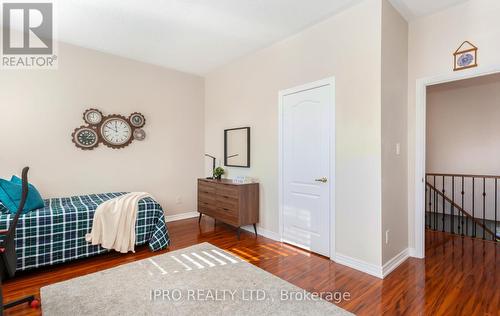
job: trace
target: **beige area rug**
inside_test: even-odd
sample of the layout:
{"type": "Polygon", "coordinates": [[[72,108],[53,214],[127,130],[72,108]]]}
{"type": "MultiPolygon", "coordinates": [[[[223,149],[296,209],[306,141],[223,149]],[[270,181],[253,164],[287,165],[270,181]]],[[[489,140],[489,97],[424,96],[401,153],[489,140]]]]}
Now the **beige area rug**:
{"type": "Polygon", "coordinates": [[[206,315],[352,315],[346,311],[303,290],[208,243],[203,243],[194,246],[167,253],[55,284],[41,288],[42,311],[44,315],[206,315]]]}

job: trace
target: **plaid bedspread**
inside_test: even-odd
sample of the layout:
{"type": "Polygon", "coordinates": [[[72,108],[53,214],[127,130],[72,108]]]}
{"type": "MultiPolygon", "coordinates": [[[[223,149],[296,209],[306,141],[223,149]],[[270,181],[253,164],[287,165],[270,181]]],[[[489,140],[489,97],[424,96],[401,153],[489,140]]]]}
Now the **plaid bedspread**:
{"type": "MultiPolygon", "coordinates": [[[[117,193],[96,194],[70,197],[66,198],[56,198],[45,200],[45,208],[22,215],[19,220],[16,232],[17,270],[23,270],[70,261],[75,259],[87,257],[109,251],[99,246],[94,246],[85,241],[85,235],[91,231],[94,214],[98,205],[107,200],[125,194],[125,192],[117,193]]],[[[146,198],[139,201],[139,207],[136,224],[136,245],[149,244],[150,250],[155,251],[165,248],[171,243],[165,221],[164,213],[160,205],[151,198],[146,198]]],[[[7,229],[13,217],[11,214],[0,214],[0,230],[7,229]]]]}

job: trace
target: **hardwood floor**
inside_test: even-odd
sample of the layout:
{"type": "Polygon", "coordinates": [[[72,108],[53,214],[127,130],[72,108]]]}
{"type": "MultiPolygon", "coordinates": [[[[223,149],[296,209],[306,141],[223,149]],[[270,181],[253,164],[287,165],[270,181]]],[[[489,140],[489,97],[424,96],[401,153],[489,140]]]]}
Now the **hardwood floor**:
{"type": "MultiPolygon", "coordinates": [[[[175,250],[206,241],[235,254],[257,266],[308,291],[325,292],[349,292],[352,299],[340,302],[339,306],[358,315],[500,315],[500,245],[492,242],[464,238],[433,231],[426,231],[426,260],[421,260],[410,258],[386,278],[382,280],[335,263],[323,257],[269,239],[244,232],[238,242],[233,228],[219,223],[215,229],[212,219],[204,217],[199,228],[196,218],[169,223],[168,227],[172,238],[172,246],[168,249],[175,250]]],[[[135,254],[126,254],[110,253],[95,257],[19,274],[4,284],[4,300],[8,302],[13,299],[32,294],[39,296],[40,287],[130,262],[167,252],[168,250],[151,253],[146,247],[140,247],[135,254]]],[[[6,315],[39,315],[41,310],[35,310],[23,305],[7,311],[6,315]]]]}

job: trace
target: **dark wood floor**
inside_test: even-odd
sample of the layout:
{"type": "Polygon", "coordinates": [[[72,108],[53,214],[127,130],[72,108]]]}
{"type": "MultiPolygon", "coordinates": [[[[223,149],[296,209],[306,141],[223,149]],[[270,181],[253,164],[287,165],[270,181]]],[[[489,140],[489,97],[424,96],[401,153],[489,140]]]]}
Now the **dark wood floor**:
{"type": "MultiPolygon", "coordinates": [[[[244,232],[239,242],[230,226],[218,225],[214,231],[213,220],[204,217],[200,228],[196,218],[174,222],[168,224],[172,240],[170,251],[207,241],[236,255],[306,290],[322,292],[331,291],[350,292],[351,299],[337,305],[359,315],[500,315],[500,246],[494,243],[453,236],[438,232],[426,231],[426,260],[410,259],[405,262],[384,280],[379,279],[335,263],[323,257],[268,239],[244,232]]],[[[4,295],[6,301],[30,294],[39,295],[39,287],[163,253],[167,251],[152,253],[145,247],[140,247],[135,254],[122,254],[112,253],[25,273],[19,274],[4,285],[4,295]]],[[[7,315],[38,315],[40,310],[33,310],[24,305],[8,311],[7,315]]]]}

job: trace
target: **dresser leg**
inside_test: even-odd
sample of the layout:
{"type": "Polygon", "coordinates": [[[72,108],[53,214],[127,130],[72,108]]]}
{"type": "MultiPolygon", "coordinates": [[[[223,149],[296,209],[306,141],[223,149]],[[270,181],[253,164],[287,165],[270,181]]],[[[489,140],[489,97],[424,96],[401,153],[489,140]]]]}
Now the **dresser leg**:
{"type": "Polygon", "coordinates": [[[237,230],[237,235],[239,241],[240,239],[240,227],[238,227],[237,230]]]}
{"type": "Polygon", "coordinates": [[[201,214],[200,212],[198,222],[200,224],[202,216],[202,212],[201,214]]]}
{"type": "Polygon", "coordinates": [[[257,237],[257,228],[255,222],[253,225],[256,237],[257,237]]]}

